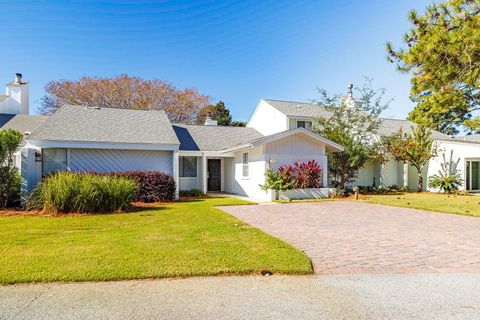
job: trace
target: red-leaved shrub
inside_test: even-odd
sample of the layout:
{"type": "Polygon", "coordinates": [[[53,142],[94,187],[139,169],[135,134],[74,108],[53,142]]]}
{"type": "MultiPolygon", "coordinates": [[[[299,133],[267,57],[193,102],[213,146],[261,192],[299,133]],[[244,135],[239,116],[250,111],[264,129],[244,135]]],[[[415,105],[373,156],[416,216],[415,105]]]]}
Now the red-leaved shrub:
{"type": "Polygon", "coordinates": [[[279,169],[280,175],[285,182],[294,182],[294,189],[318,188],[322,186],[322,172],[321,168],[315,160],[309,160],[311,161],[304,162],[296,161],[293,166],[291,165],[281,165],[279,169]]]}
{"type": "Polygon", "coordinates": [[[136,194],[135,201],[146,202],[150,202],[171,201],[175,200],[176,190],[176,184],[173,177],[171,175],[157,171],[125,171],[127,172],[111,173],[117,176],[125,177],[136,181],[138,185],[138,190],[136,194]]]}

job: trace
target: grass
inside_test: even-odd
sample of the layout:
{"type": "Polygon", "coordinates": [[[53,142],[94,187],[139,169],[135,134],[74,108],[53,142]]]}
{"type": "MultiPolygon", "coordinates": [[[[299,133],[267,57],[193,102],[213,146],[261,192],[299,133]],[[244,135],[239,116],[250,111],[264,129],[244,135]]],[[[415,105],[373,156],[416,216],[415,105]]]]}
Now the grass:
{"type": "Polygon", "coordinates": [[[430,211],[471,216],[480,217],[480,196],[449,195],[424,192],[422,193],[403,193],[389,194],[367,195],[361,196],[360,200],[371,203],[418,209],[430,211]]]}
{"type": "Polygon", "coordinates": [[[312,274],[311,262],[303,253],[280,240],[264,233],[213,207],[219,205],[244,204],[248,202],[231,198],[205,198],[168,204],[162,204],[135,212],[97,215],[76,215],[57,217],[33,216],[0,216],[0,283],[5,284],[29,282],[74,281],[99,281],[129,279],[198,276],[229,274],[253,274],[265,269],[274,273],[291,274],[312,274]]]}

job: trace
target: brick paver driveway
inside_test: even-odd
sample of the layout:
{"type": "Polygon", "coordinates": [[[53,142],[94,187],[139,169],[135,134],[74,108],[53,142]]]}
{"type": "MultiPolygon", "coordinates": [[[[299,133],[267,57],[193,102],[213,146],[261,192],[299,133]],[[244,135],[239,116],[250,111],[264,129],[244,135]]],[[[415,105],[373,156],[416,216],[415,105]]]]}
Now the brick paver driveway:
{"type": "Polygon", "coordinates": [[[446,272],[480,272],[480,218],[428,212],[417,210],[348,201],[326,201],[322,202],[270,205],[257,205],[222,207],[221,209],[258,228],[289,243],[305,252],[312,260],[316,273],[324,274],[371,273],[423,273],[446,272]]]}

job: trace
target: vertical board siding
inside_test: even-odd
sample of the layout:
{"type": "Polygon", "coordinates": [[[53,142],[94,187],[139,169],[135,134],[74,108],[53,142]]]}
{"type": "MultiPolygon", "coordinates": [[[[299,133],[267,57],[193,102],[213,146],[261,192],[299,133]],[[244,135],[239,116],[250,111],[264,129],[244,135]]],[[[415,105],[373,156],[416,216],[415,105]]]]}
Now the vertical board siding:
{"type": "Polygon", "coordinates": [[[106,150],[98,149],[70,149],[69,167],[71,171],[84,172],[82,171],[105,172],[118,172],[132,170],[150,170],[161,171],[169,174],[173,174],[173,154],[169,151],[132,150],[116,150],[110,149],[106,150]]]}
{"type": "Polygon", "coordinates": [[[325,155],[325,146],[306,138],[296,135],[292,135],[277,141],[267,144],[267,153],[272,154],[300,155],[315,155],[320,156],[325,155]]]}

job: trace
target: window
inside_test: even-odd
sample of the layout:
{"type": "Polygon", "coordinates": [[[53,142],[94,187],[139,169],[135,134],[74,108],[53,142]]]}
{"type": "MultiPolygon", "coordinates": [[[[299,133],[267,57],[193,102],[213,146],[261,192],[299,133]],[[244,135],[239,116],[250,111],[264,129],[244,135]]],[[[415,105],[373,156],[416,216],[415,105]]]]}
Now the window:
{"type": "Polygon", "coordinates": [[[67,170],[67,149],[59,149],[43,149],[42,153],[42,168],[43,176],[46,176],[52,173],[59,171],[63,171],[67,170]]]}
{"type": "Polygon", "coordinates": [[[310,121],[297,121],[297,128],[313,129],[312,128],[312,122],[310,121]]]}
{"type": "Polygon", "coordinates": [[[197,177],[197,158],[195,157],[179,157],[179,176],[182,177],[197,177]]]}
{"type": "Polygon", "coordinates": [[[249,154],[247,153],[243,153],[242,156],[242,176],[244,177],[248,177],[249,175],[249,154]]]}

